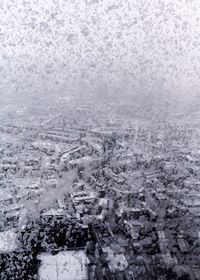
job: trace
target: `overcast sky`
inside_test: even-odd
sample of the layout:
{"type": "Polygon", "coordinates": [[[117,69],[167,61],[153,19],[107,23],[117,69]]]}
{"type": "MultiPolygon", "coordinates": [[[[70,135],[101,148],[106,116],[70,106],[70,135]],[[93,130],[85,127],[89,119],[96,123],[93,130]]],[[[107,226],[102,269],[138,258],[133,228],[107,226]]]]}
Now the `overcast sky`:
{"type": "Polygon", "coordinates": [[[1,81],[0,88],[1,94],[27,93],[32,95],[49,93],[58,94],[70,94],[81,89],[83,85],[91,90],[103,82],[115,91],[122,84],[134,89],[144,89],[164,79],[164,87],[174,93],[182,93],[189,94],[193,91],[197,91],[200,84],[200,0],[194,0],[83,0],[0,0],[0,75],[1,81]]]}

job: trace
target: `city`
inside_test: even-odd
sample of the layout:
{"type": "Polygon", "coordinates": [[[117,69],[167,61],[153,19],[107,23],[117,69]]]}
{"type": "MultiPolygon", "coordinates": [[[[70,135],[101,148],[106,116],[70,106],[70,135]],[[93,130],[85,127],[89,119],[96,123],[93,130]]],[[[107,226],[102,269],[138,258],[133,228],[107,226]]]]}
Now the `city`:
{"type": "Polygon", "coordinates": [[[200,55],[200,0],[195,0],[0,0],[0,280],[200,280],[200,55]]]}
{"type": "Polygon", "coordinates": [[[42,280],[67,279],[73,280],[128,279],[187,279],[198,280],[200,273],[200,198],[199,192],[200,180],[199,168],[200,164],[199,136],[200,130],[198,115],[196,121],[186,118],[150,123],[131,119],[125,124],[123,118],[107,120],[104,112],[99,109],[96,119],[91,116],[81,124],[81,116],[92,111],[92,104],[86,102],[85,106],[80,106],[74,114],[79,114],[80,123],[74,122],[73,112],[69,111],[67,119],[60,108],[58,115],[52,108],[51,118],[46,112],[18,111],[7,107],[1,111],[0,158],[1,209],[0,218],[0,279],[38,279],[42,280]]]}

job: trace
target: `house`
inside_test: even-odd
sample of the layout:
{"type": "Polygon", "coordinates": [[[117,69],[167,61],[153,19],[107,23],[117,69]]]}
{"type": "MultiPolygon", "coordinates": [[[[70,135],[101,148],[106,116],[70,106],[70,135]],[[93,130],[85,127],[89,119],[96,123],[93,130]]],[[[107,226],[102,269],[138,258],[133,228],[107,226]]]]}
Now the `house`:
{"type": "Polygon", "coordinates": [[[2,189],[1,187],[0,192],[0,206],[2,207],[10,205],[13,203],[13,197],[11,193],[6,189],[2,189]]]}
{"type": "Polygon", "coordinates": [[[41,261],[41,265],[40,265],[38,275],[40,279],[59,280],[65,279],[76,280],[87,280],[88,278],[87,266],[88,262],[89,262],[85,253],[84,250],[66,250],[68,251],[58,252],[59,253],[53,255],[48,253],[43,253],[38,256],[39,260],[41,261]]]}

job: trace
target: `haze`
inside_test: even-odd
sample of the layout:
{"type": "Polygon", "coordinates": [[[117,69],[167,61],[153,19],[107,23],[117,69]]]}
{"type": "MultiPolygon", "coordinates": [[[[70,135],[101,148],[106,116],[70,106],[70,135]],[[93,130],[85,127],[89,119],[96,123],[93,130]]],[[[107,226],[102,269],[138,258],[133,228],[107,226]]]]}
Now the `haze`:
{"type": "Polygon", "coordinates": [[[156,91],[169,96],[178,96],[185,100],[189,100],[192,96],[198,94],[200,66],[199,60],[200,12],[200,2],[196,0],[181,0],[177,1],[169,0],[136,0],[120,1],[111,0],[107,1],[93,0],[45,0],[38,1],[32,0],[3,0],[0,4],[0,46],[1,52],[0,61],[1,81],[0,86],[1,102],[7,100],[12,101],[21,100],[22,102],[29,97],[35,98],[47,95],[49,99],[60,96],[69,97],[97,96],[105,99],[108,94],[112,101],[117,96],[122,101],[128,96],[146,99],[156,91]]]}

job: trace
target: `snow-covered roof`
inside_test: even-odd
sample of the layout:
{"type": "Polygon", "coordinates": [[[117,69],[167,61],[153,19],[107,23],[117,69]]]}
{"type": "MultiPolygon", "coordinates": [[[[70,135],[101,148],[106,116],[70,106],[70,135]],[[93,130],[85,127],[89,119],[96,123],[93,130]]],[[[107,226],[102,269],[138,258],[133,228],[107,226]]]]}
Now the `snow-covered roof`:
{"type": "Polygon", "coordinates": [[[82,157],[78,159],[70,160],[69,164],[70,163],[72,165],[77,164],[81,165],[81,164],[85,165],[83,164],[88,164],[98,159],[95,158],[90,156],[85,156],[83,157],[82,157]]]}
{"type": "Polygon", "coordinates": [[[28,188],[31,189],[39,188],[41,184],[40,179],[36,180],[32,180],[34,181],[30,182],[30,184],[28,184],[28,188]]]}
{"type": "Polygon", "coordinates": [[[96,198],[96,194],[93,192],[78,192],[73,195],[73,199],[76,201],[91,200],[95,199],[96,198]]]}
{"type": "Polygon", "coordinates": [[[17,239],[17,235],[14,230],[8,230],[6,231],[0,232],[0,253],[9,253],[15,251],[17,249],[17,245],[16,241],[17,239]]]}
{"type": "Polygon", "coordinates": [[[68,279],[73,280],[86,280],[88,279],[87,274],[87,258],[85,253],[84,250],[74,251],[69,250],[71,251],[66,251],[60,252],[56,255],[52,255],[47,253],[43,253],[39,255],[39,259],[41,260],[41,265],[39,269],[39,279],[60,280],[64,280],[68,279]]]}
{"type": "Polygon", "coordinates": [[[22,209],[20,213],[18,224],[18,228],[20,229],[24,229],[26,225],[27,221],[27,210],[26,209],[22,209]]]}
{"type": "Polygon", "coordinates": [[[57,209],[51,209],[46,211],[42,213],[42,216],[61,216],[65,215],[65,213],[63,209],[61,208],[57,209]]]}
{"type": "Polygon", "coordinates": [[[107,254],[108,265],[111,271],[115,272],[117,270],[122,271],[126,269],[128,265],[128,263],[124,255],[125,254],[120,253],[116,253],[109,247],[105,247],[102,249],[104,253],[108,253],[107,254]]]}
{"type": "Polygon", "coordinates": [[[104,207],[107,207],[109,200],[106,198],[100,198],[99,200],[99,204],[98,202],[99,206],[106,208],[104,207]]]}
{"type": "Polygon", "coordinates": [[[1,188],[0,191],[0,201],[2,201],[7,200],[12,198],[12,196],[10,192],[8,190],[4,189],[1,188]]]}

